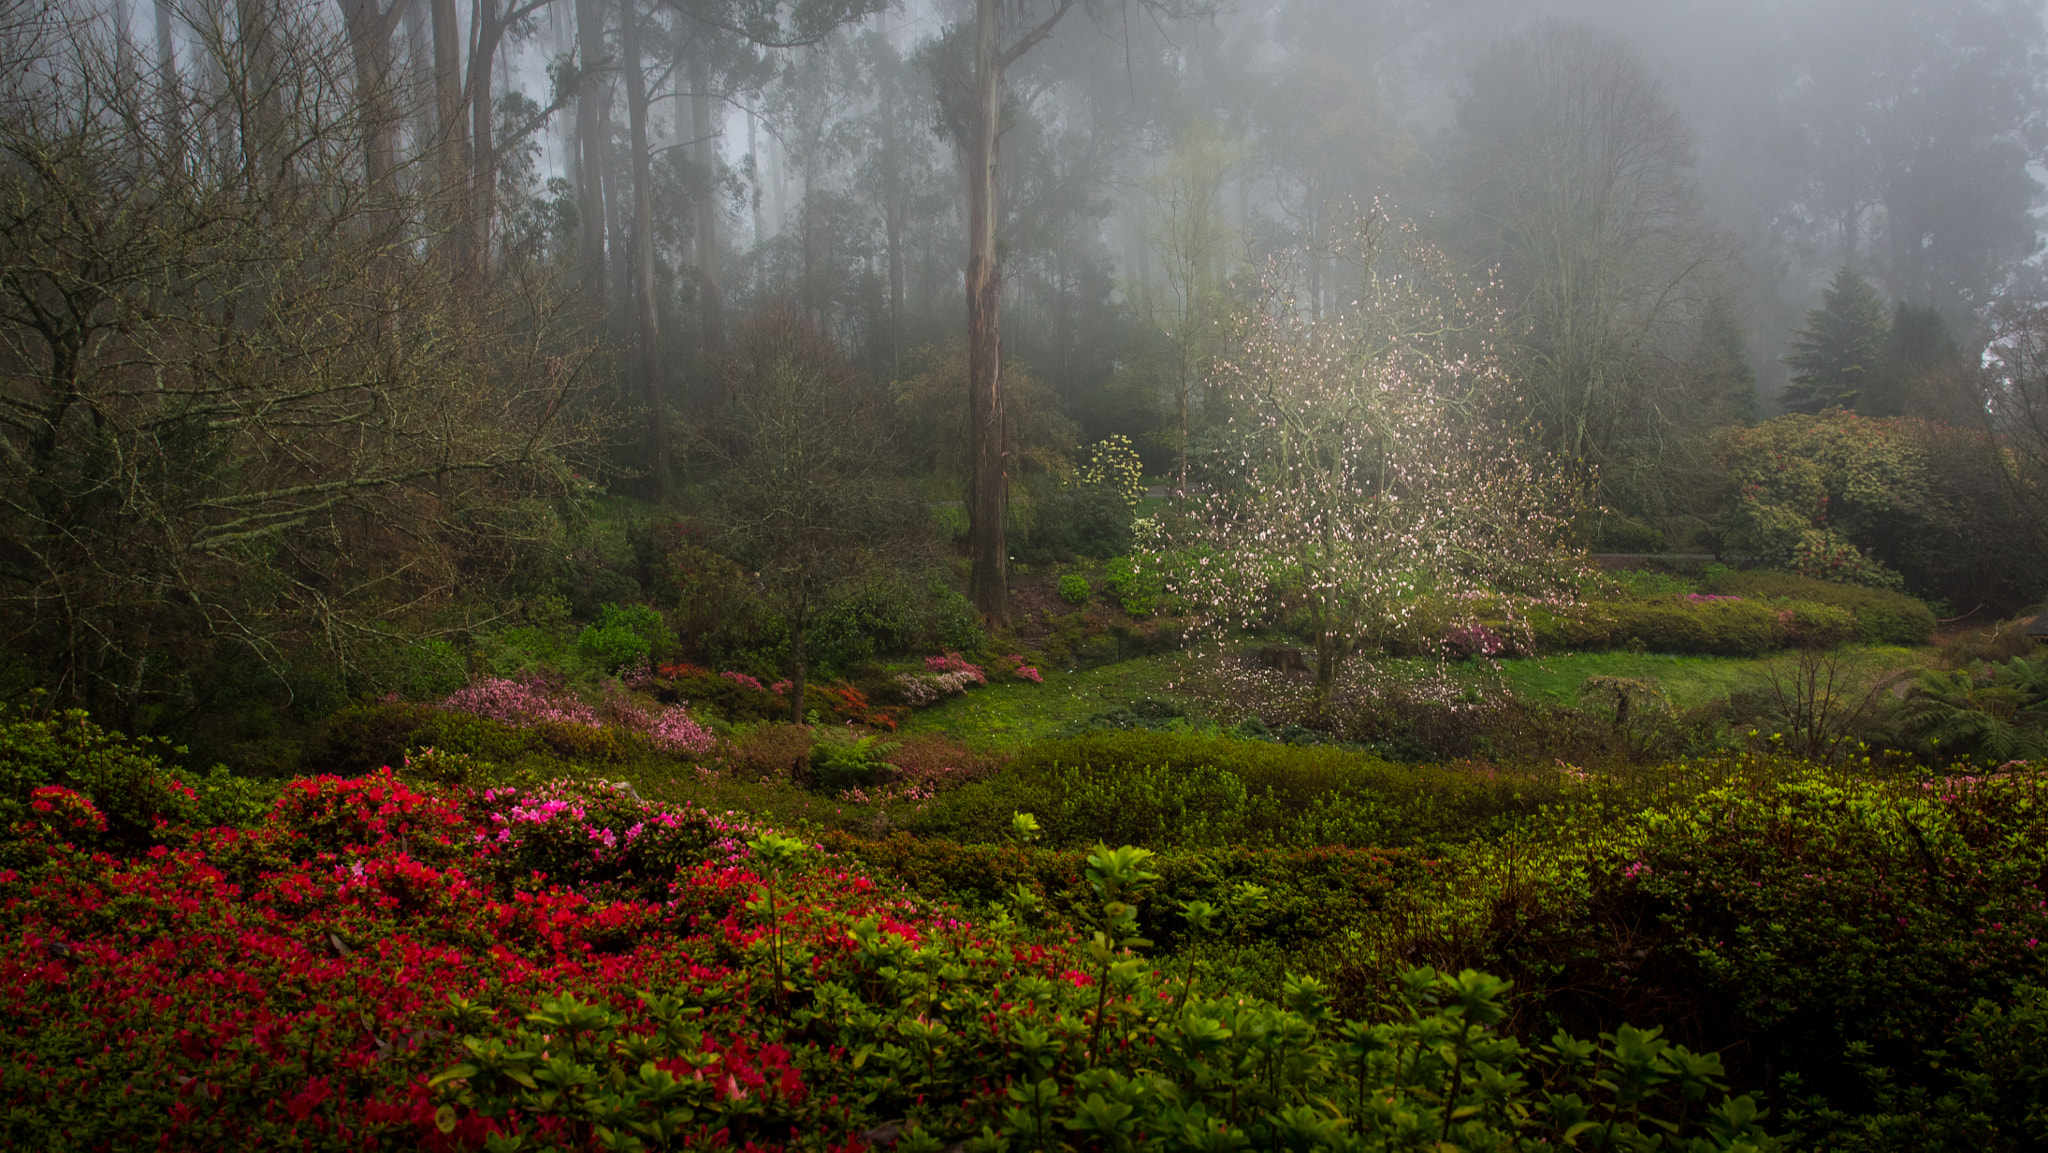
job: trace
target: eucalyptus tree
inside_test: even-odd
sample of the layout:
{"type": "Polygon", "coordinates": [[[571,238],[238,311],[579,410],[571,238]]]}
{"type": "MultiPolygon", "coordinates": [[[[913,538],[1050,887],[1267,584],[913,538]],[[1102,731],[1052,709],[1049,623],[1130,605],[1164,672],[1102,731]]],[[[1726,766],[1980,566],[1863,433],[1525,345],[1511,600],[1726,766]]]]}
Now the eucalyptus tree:
{"type": "Polygon", "coordinates": [[[2048,39],[2037,5],[2023,0],[1822,0],[1785,9],[1783,34],[1794,46],[1791,73],[1777,99],[1795,174],[1778,213],[1836,251],[1832,263],[1854,267],[1880,281],[1890,296],[1936,307],[1955,330],[1969,333],[2041,246],[2034,216],[2044,194],[2034,169],[2048,142],[2048,90],[2037,64],[2048,39]]]}
{"type": "MultiPolygon", "coordinates": [[[[955,23],[948,36],[960,50],[938,55],[941,115],[953,137],[966,182],[968,227],[966,284],[972,486],[968,502],[972,601],[988,623],[1000,626],[1008,621],[1007,546],[1007,475],[1004,452],[999,309],[1003,276],[997,240],[1000,221],[1001,151],[1008,70],[1047,39],[1077,5],[1077,0],[973,0],[972,15],[955,23]]],[[[1148,16],[1179,16],[1209,9],[1201,0],[1138,0],[1148,16]]],[[[1091,14],[1102,18],[1128,9],[1090,4],[1091,14]]]]}

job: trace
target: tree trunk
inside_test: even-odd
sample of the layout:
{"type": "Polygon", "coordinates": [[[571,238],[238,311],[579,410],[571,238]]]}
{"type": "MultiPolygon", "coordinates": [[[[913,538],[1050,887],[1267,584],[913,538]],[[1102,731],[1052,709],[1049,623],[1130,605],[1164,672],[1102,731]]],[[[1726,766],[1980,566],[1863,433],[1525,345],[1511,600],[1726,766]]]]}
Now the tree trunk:
{"type": "Polygon", "coordinates": [[[154,8],[156,49],[159,90],[162,94],[162,108],[167,134],[174,143],[173,155],[183,154],[184,146],[180,139],[183,135],[184,100],[177,71],[173,14],[173,0],[155,0],[154,8]]]}
{"type": "Polygon", "coordinates": [[[467,244],[476,274],[488,272],[491,256],[490,240],[495,209],[498,160],[493,131],[492,75],[496,51],[503,29],[497,0],[477,0],[471,14],[478,25],[471,40],[475,48],[470,62],[467,101],[472,124],[473,166],[466,216],[469,232],[467,244]]]}
{"type": "Polygon", "coordinates": [[[721,354],[724,348],[723,302],[719,279],[718,196],[718,154],[713,131],[713,96],[711,85],[709,29],[698,29],[690,59],[691,103],[694,159],[704,186],[696,204],[697,253],[703,354],[708,357],[721,354]]]}
{"type": "Polygon", "coordinates": [[[430,17],[434,54],[434,72],[437,115],[435,129],[436,173],[441,214],[442,242],[455,267],[466,268],[469,264],[467,219],[470,163],[468,128],[464,117],[461,36],[454,0],[430,0],[430,17]]]}
{"type": "Polygon", "coordinates": [[[791,629],[791,648],[792,674],[790,694],[790,724],[803,724],[805,720],[805,703],[807,679],[807,619],[800,617],[791,629]]]}
{"type": "Polygon", "coordinates": [[[284,130],[284,112],[282,82],[277,69],[274,14],[269,7],[271,0],[236,0],[237,36],[241,57],[239,82],[255,111],[253,131],[244,136],[243,147],[251,178],[260,188],[273,179],[283,179],[283,173],[268,171],[273,163],[284,164],[285,159],[274,154],[284,130]]]}
{"type": "Polygon", "coordinates": [[[1006,518],[1007,485],[998,311],[1001,279],[996,246],[1002,64],[996,41],[996,0],[978,0],[974,75],[974,117],[968,131],[969,253],[966,274],[970,439],[969,545],[971,560],[971,595],[975,606],[992,629],[1008,625],[1006,518]]]}
{"type": "Polygon", "coordinates": [[[648,468],[656,497],[665,501],[672,493],[667,412],[659,339],[659,320],[654,281],[651,206],[651,164],[647,130],[648,96],[642,63],[637,0],[621,0],[620,10],[632,162],[633,200],[632,264],[635,329],[635,373],[648,409],[647,450],[648,468]]]}
{"type": "Polygon", "coordinates": [[[575,0],[580,75],[576,122],[579,223],[578,264],[581,289],[595,311],[602,314],[606,307],[605,254],[605,207],[603,154],[609,138],[609,91],[597,69],[604,57],[602,11],[596,0],[575,0]]]}
{"type": "Polygon", "coordinates": [[[393,107],[390,82],[393,63],[392,40],[406,0],[392,0],[389,10],[379,11],[377,0],[343,0],[344,27],[350,46],[361,115],[366,183],[374,201],[387,202],[392,198],[392,179],[395,168],[397,116],[393,107]]]}

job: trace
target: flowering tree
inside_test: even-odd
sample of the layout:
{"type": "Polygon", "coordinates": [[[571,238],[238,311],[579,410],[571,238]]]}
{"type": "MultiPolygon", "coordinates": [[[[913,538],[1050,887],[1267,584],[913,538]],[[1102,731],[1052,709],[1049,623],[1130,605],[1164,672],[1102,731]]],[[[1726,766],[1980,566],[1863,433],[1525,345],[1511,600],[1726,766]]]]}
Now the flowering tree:
{"type": "Polygon", "coordinates": [[[1326,710],[1337,673],[1352,653],[1381,644],[1424,594],[1553,585],[1576,569],[1566,539],[1574,486],[1526,450],[1497,416],[1511,401],[1509,384],[1485,345],[1485,321],[1433,253],[1411,241],[1391,249],[1378,218],[1358,228],[1352,253],[1363,273],[1357,307],[1313,319],[1272,277],[1257,301],[1239,312],[1232,350],[1218,360],[1219,381],[1231,413],[1207,479],[1210,497],[1193,517],[1172,567],[1171,589],[1221,627],[1249,627],[1276,609],[1298,611],[1308,622],[1317,656],[1315,707],[1326,710]]]}

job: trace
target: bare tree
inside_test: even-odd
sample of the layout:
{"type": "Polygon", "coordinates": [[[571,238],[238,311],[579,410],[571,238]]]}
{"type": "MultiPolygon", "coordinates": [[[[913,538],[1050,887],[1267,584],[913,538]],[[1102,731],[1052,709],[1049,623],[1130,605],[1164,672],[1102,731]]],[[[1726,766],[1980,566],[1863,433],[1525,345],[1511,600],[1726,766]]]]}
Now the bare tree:
{"type": "Polygon", "coordinates": [[[205,29],[191,47],[219,77],[191,114],[216,130],[197,142],[164,112],[157,77],[122,90],[83,37],[49,65],[78,79],[0,112],[0,619],[16,652],[37,653],[60,697],[107,710],[129,724],[144,701],[179,698],[181,680],[223,646],[244,649],[277,670],[312,649],[343,672],[360,667],[363,646],[390,638],[392,622],[429,606],[457,606],[464,581],[488,581],[490,566],[520,565],[551,530],[547,504],[589,434],[577,395],[583,350],[563,332],[555,290],[529,270],[485,291],[412,243],[427,206],[368,178],[365,145],[386,128],[355,99],[355,61],[320,11],[278,5],[226,29],[205,29]]]}
{"type": "Polygon", "coordinates": [[[1687,127],[1637,54],[1625,44],[1585,26],[1548,22],[1503,43],[1477,63],[1457,121],[1462,145],[1453,168],[1459,225],[1453,234],[1478,266],[1497,266],[1514,327],[1505,351],[1527,397],[1525,418],[1549,448],[1590,476],[1613,458],[1624,439],[1666,435],[1676,406],[1660,395],[1659,381],[1685,379],[1669,362],[1693,345],[1695,312],[1704,309],[1709,272],[1723,255],[1723,243],[1702,226],[1692,176],[1695,155],[1687,127]]]}

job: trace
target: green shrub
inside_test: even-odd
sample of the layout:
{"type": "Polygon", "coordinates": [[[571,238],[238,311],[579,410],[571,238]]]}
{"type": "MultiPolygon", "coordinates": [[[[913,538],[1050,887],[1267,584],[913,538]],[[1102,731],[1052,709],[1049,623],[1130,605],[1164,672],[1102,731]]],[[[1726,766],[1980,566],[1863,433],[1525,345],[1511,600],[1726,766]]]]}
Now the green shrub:
{"type": "Polygon", "coordinates": [[[1937,624],[1933,613],[1923,602],[1904,594],[1880,589],[1839,584],[1772,570],[1757,569],[1739,572],[1730,571],[1718,575],[1708,584],[1712,592],[1768,602],[1801,601],[1832,606],[1853,613],[1857,623],[1857,639],[1866,644],[1916,645],[1925,643],[1937,624]]]}
{"type": "Polygon", "coordinates": [[[1623,601],[1610,606],[1616,618],[1615,636],[1624,640],[1640,639],[1649,652],[1741,656],[1758,655],[1781,647],[1787,633],[1774,611],[1752,601],[1693,600],[1683,595],[1639,601],[1623,601]]]}
{"type": "Polygon", "coordinates": [[[1059,594],[1066,603],[1077,606],[1084,604],[1089,600],[1092,591],[1088,579],[1081,574],[1071,573],[1061,576],[1058,585],[1059,594]]]}
{"type": "Polygon", "coordinates": [[[1673,574],[1653,570],[1619,569],[1601,574],[1628,595],[1639,597],[1694,593],[1699,591],[1695,581],[1673,574]]]}
{"type": "Polygon", "coordinates": [[[159,762],[165,743],[132,738],[102,729],[82,710],[68,710],[40,719],[22,708],[0,713],[0,832],[29,817],[33,790],[50,785],[69,789],[88,799],[106,819],[106,829],[97,841],[116,849],[133,850],[156,842],[155,822],[160,819],[175,824],[203,822],[208,811],[196,795],[159,762]]]}
{"type": "Polygon", "coordinates": [[[1106,566],[1106,581],[1121,607],[1133,616],[1148,616],[1157,610],[1164,588],[1163,577],[1154,563],[1148,563],[1142,568],[1133,558],[1126,556],[1113,559],[1106,566]]]}
{"type": "MultiPolygon", "coordinates": [[[[1161,951],[1174,952],[1192,943],[1187,920],[1179,911],[1184,901],[1206,900],[1223,911],[1214,939],[1227,944],[1264,945],[1295,953],[1293,972],[1307,972],[1323,966],[1305,960],[1310,952],[1334,967],[1347,933],[1383,913],[1388,896],[1423,870],[1422,859],[1397,850],[1357,849],[1338,846],[1278,850],[1214,846],[1161,852],[1151,862],[1160,879],[1154,891],[1147,933],[1161,951]]],[[[970,909],[1003,902],[1020,882],[1039,898],[1051,922],[1080,923],[1094,899],[1083,877],[1087,849],[1053,850],[992,845],[974,846],[899,832],[878,841],[833,831],[822,838],[825,848],[889,875],[925,899],[958,903],[970,909]]]]}
{"type": "Polygon", "coordinates": [[[1839,606],[1809,601],[1793,601],[1775,606],[1788,632],[1788,639],[1793,645],[1811,648],[1834,648],[1858,639],[1860,626],[1853,612],[1839,606]]]}
{"type": "MultiPolygon", "coordinates": [[[[1536,1028],[1588,1029],[1652,1013],[1688,1045],[1730,1054],[1737,1082],[1765,1088],[1783,1071],[1798,1070],[1806,1110],[1857,1131],[1865,1114],[1905,1108],[1913,1085],[1931,1088],[1919,1101],[1931,1110],[1944,1093],[1981,1114],[1982,1148],[2027,1148],[2023,1134],[2038,1136],[2037,1097],[1992,1090],[1961,1056],[1988,1042],[2012,1053],[1989,1062],[2008,1082],[2043,1046],[2032,1010],[2015,1001],[2015,986],[2048,984],[2048,771],[2028,769],[1991,776],[1887,780],[1744,757],[1719,766],[1671,765],[1662,772],[1675,787],[1643,812],[1555,809],[1505,841],[1460,848],[1389,913],[1394,922],[1421,925],[1430,911],[1459,907],[1455,921],[1384,945],[1381,972],[1420,959],[1492,967],[1532,997],[1536,1028]],[[1969,1014],[1985,1003],[2009,1008],[1995,1035],[1972,1035],[1969,1014]]],[[[1918,1148],[1909,1141],[1850,1148],[1918,1148]]]]}
{"type": "Polygon", "coordinates": [[[1594,540],[1594,551],[1620,553],[1661,553],[1667,551],[1668,545],[1665,533],[1637,519],[1617,514],[1610,514],[1600,518],[1594,540]]]}
{"type": "Polygon", "coordinates": [[[582,631],[577,640],[578,653],[604,673],[611,673],[627,667],[646,664],[657,650],[666,649],[673,641],[660,613],[655,608],[639,604],[623,606],[607,602],[600,608],[597,621],[582,631]]]}

